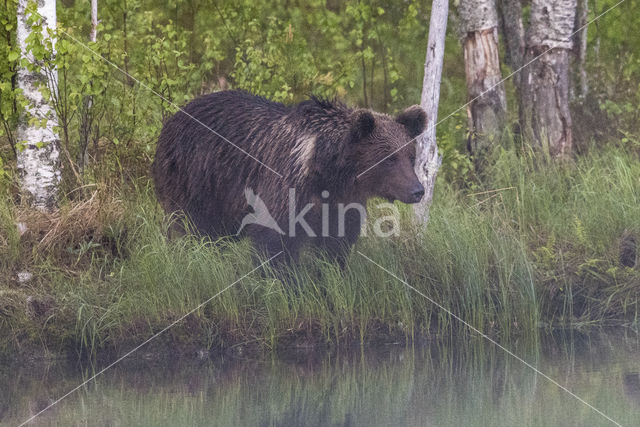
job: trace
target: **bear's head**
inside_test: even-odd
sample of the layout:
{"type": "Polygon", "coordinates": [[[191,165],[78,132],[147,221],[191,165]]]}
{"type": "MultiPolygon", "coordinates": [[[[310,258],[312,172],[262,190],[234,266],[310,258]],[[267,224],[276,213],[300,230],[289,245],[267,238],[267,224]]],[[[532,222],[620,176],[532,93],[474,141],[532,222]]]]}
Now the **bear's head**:
{"type": "Polygon", "coordinates": [[[407,109],[395,117],[364,110],[356,110],[351,114],[352,130],[352,140],[356,147],[356,158],[357,184],[359,189],[369,197],[374,196],[381,197],[391,201],[398,200],[405,203],[416,203],[421,200],[425,192],[424,188],[418,179],[414,171],[416,152],[415,138],[423,132],[427,119],[425,111],[419,106],[415,105],[407,109]]]}

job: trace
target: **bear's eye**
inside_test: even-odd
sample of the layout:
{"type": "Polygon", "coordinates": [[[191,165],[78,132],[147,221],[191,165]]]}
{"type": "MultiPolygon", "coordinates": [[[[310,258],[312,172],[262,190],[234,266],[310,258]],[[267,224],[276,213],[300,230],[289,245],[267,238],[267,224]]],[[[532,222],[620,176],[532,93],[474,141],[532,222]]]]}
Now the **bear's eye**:
{"type": "Polygon", "coordinates": [[[411,163],[414,164],[416,159],[416,155],[410,155],[410,157],[409,158],[411,163]]]}

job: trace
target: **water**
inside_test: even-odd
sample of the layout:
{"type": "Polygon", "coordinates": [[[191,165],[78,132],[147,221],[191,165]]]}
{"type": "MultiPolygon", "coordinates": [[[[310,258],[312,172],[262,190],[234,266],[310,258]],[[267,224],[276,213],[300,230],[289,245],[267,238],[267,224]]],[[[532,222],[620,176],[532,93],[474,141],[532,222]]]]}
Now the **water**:
{"type": "MultiPolygon", "coordinates": [[[[35,419],[31,425],[152,426],[297,426],[301,425],[366,426],[482,426],[490,425],[577,426],[615,425],[604,417],[520,362],[478,338],[469,338],[458,344],[427,343],[411,347],[382,345],[375,350],[354,350],[329,354],[297,354],[274,360],[243,360],[231,357],[202,361],[149,362],[134,360],[123,362],[35,419]]],[[[526,360],[622,425],[640,425],[640,341],[637,336],[618,331],[593,333],[587,336],[574,333],[545,336],[536,343],[509,343],[510,347],[526,360]]],[[[0,367],[0,424],[18,425],[91,375],[90,368],[58,363],[46,367],[0,367]]]]}

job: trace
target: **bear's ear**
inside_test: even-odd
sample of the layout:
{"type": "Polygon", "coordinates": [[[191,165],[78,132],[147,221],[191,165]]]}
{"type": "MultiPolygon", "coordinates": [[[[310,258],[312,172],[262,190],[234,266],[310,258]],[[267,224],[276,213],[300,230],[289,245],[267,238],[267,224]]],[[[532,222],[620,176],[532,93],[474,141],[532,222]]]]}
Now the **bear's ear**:
{"type": "Polygon", "coordinates": [[[401,124],[406,128],[407,132],[411,138],[414,138],[421,134],[425,129],[427,118],[426,112],[418,105],[415,105],[408,108],[398,115],[396,121],[401,124]]]}
{"type": "Polygon", "coordinates": [[[352,133],[354,141],[357,142],[369,136],[373,133],[375,126],[375,119],[372,113],[367,110],[362,109],[354,111],[351,115],[352,127],[352,133]]]}

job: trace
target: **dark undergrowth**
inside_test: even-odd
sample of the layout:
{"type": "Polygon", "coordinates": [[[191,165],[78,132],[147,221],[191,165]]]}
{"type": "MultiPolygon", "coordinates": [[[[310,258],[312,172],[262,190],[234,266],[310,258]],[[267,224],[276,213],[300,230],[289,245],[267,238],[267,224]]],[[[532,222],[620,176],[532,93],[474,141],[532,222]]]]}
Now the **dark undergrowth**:
{"type": "Polygon", "coordinates": [[[640,163],[636,153],[612,147],[590,152],[573,163],[541,164],[508,150],[496,154],[495,166],[486,171],[482,186],[469,192],[439,181],[427,228],[414,226],[409,206],[399,206],[403,214],[400,235],[384,238],[369,236],[360,239],[344,272],[317,254],[306,253],[294,273],[300,286],[286,286],[269,271],[257,270],[250,244],[223,239],[215,243],[192,236],[167,240],[168,224],[156,202],[149,181],[143,180],[118,188],[104,185],[90,189],[86,198],[64,202],[59,212],[50,215],[29,211],[4,200],[0,202],[0,333],[3,354],[38,355],[124,353],[175,321],[179,322],[148,344],[147,351],[193,352],[202,350],[269,351],[292,346],[336,346],[467,333],[468,329],[453,314],[484,333],[499,339],[536,335],[539,327],[583,327],[596,324],[637,326],[640,270],[636,246],[640,238],[640,163]],[[184,315],[216,295],[190,315],[184,315]]]}

